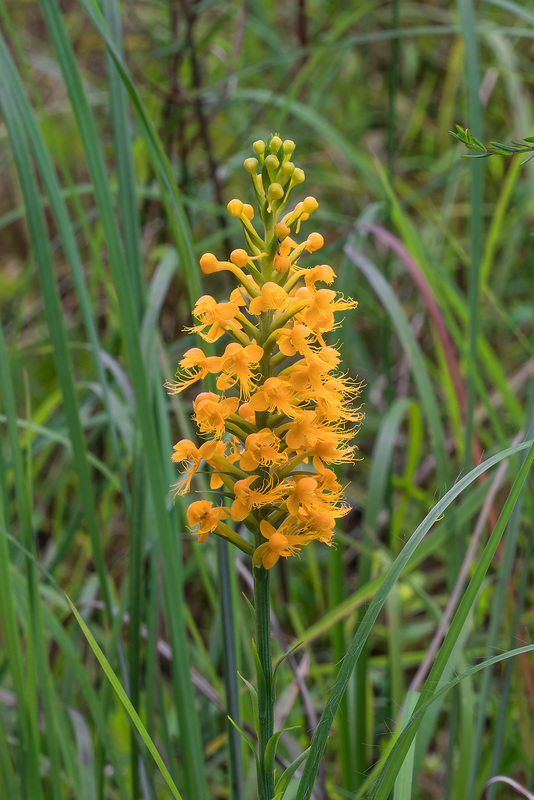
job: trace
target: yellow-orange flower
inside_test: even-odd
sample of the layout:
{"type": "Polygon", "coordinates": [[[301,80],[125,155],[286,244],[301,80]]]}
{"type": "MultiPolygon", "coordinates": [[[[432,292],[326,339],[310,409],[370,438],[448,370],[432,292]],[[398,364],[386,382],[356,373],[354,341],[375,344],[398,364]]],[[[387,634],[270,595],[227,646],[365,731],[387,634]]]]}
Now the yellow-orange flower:
{"type": "Polygon", "coordinates": [[[236,317],[239,313],[239,308],[237,304],[231,302],[223,303],[217,303],[211,295],[204,295],[197,302],[193,314],[196,319],[200,320],[200,324],[189,329],[192,333],[197,333],[207,341],[212,342],[216,341],[228,330],[236,331],[242,327],[240,322],[236,321],[236,317]],[[206,334],[205,330],[206,328],[210,328],[206,334]]]}
{"type": "Polygon", "coordinates": [[[280,440],[269,428],[264,428],[257,432],[250,434],[245,441],[245,448],[240,460],[240,468],[248,472],[257,469],[261,465],[273,465],[282,463],[286,460],[286,456],[284,452],[280,450],[280,440]]]}
{"type": "Polygon", "coordinates": [[[228,344],[223,355],[219,360],[219,371],[223,372],[217,382],[217,388],[221,390],[229,389],[238,382],[240,387],[242,398],[248,398],[253,387],[255,371],[251,365],[257,365],[264,353],[263,348],[256,344],[244,346],[236,342],[228,344]]]}
{"type": "Polygon", "coordinates": [[[187,517],[188,523],[193,532],[198,533],[198,541],[201,542],[205,541],[209,533],[215,530],[219,522],[227,517],[229,512],[226,508],[219,506],[214,506],[211,502],[204,500],[194,502],[190,505],[187,511],[187,517]]]}
{"type": "Polygon", "coordinates": [[[286,291],[280,286],[273,282],[267,282],[262,287],[259,295],[250,302],[249,308],[250,314],[258,315],[266,311],[283,308],[287,304],[288,298],[286,291]]]}
{"type": "Polygon", "coordinates": [[[238,397],[222,398],[217,394],[210,392],[203,392],[197,396],[194,402],[194,415],[201,433],[213,433],[219,438],[224,431],[226,419],[238,409],[239,401],[238,397]]]}
{"type": "Polygon", "coordinates": [[[265,569],[271,569],[281,556],[285,557],[296,554],[302,546],[307,543],[308,538],[305,533],[290,530],[289,526],[283,526],[278,529],[263,519],[260,524],[260,530],[262,535],[267,541],[259,546],[254,555],[254,563],[258,564],[260,560],[265,569]]]}
{"type": "Polygon", "coordinates": [[[258,478],[255,474],[246,478],[235,482],[233,489],[235,495],[235,499],[231,507],[231,516],[234,521],[240,521],[246,518],[253,509],[261,507],[277,501],[283,494],[286,488],[281,484],[274,486],[260,486],[260,488],[252,488],[253,484],[258,482],[258,478]]]}
{"type": "Polygon", "coordinates": [[[288,416],[294,417],[299,415],[299,409],[296,403],[295,393],[288,381],[275,377],[271,377],[266,379],[263,385],[249,400],[249,405],[254,411],[261,412],[266,410],[279,412],[288,416]]]}
{"type": "Polygon", "coordinates": [[[301,226],[318,207],[316,198],[309,196],[290,209],[290,195],[306,177],[291,161],[295,143],[274,137],[267,143],[255,142],[256,157],[245,161],[258,200],[263,231],[257,230],[252,207],[235,198],[227,205],[230,215],[241,222],[247,247],[233,250],[228,261],[208,252],[199,259],[205,276],[225,270],[233,274],[237,284],[224,303],[207,294],[198,299],[193,312],[196,324],[188,330],[214,345],[215,354],[193,346],[181,358],[176,381],[166,384],[171,393],[180,392],[213,374],[217,391],[200,392],[193,400],[193,417],[205,442],[199,447],[186,438],[175,445],[173,459],[185,466],[176,490],[186,493],[202,461],[211,468],[210,487],[216,490],[223,486],[230,499],[228,510],[204,500],[194,501],[187,513],[189,523],[202,542],[212,530],[250,553],[255,545],[254,563],[270,570],[281,557],[290,557],[314,539],[331,545],[336,521],[347,512],[342,487],[330,466],[354,460],[354,448],[350,443],[363,413],[352,404],[361,387],[341,372],[339,350],[325,341],[325,335],[336,328],[336,313],[354,309],[358,303],[337,293],[334,288],[317,288],[317,284],[333,285],[336,272],[327,264],[299,267],[299,256],[316,252],[325,244],[322,235],[314,231],[299,243],[295,238],[301,226]],[[235,523],[243,522],[254,538],[253,546],[224,521],[229,515],[235,523]],[[228,339],[221,348],[217,343],[223,336],[228,339]]]}
{"type": "Polygon", "coordinates": [[[182,391],[190,385],[198,380],[205,378],[208,373],[216,373],[220,371],[221,359],[215,356],[207,357],[200,348],[192,348],[187,351],[179,362],[181,370],[185,377],[180,380],[173,382],[167,382],[165,385],[170,394],[176,394],[182,391]]]}

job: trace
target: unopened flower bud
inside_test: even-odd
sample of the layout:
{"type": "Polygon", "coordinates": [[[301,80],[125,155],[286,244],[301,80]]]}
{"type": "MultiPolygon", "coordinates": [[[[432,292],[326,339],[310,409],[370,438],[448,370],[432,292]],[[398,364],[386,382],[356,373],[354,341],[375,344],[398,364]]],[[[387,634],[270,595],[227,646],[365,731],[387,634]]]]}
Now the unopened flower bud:
{"type": "Polygon", "coordinates": [[[279,183],[272,183],[269,187],[267,197],[270,202],[281,199],[284,195],[284,191],[282,187],[279,183]]]}
{"type": "Polygon", "coordinates": [[[295,170],[295,166],[292,162],[288,161],[287,161],[282,164],[281,170],[283,175],[285,179],[287,179],[291,177],[295,170]]]}
{"type": "Polygon", "coordinates": [[[292,184],[300,184],[304,182],[305,178],[305,174],[303,170],[299,168],[296,168],[293,173],[292,178],[292,184]]]}
{"type": "Polygon", "coordinates": [[[256,172],[258,165],[258,160],[255,158],[246,158],[243,165],[246,170],[250,173],[252,174],[256,172]]]}
{"type": "Polygon", "coordinates": [[[289,258],[285,256],[275,255],[273,262],[273,266],[277,273],[284,273],[288,272],[291,266],[291,262],[289,258]]]}
{"type": "Polygon", "coordinates": [[[243,211],[243,204],[241,200],[237,199],[232,199],[227,205],[227,209],[232,217],[239,217],[243,211]]]}
{"type": "Polygon", "coordinates": [[[248,403],[244,403],[238,408],[238,413],[241,418],[250,422],[253,423],[255,422],[255,413],[248,403]]]}
{"type": "Polygon", "coordinates": [[[213,274],[219,270],[219,262],[217,258],[211,253],[205,253],[200,259],[200,266],[204,274],[213,274]]]}
{"type": "Polygon", "coordinates": [[[287,237],[291,233],[291,229],[281,221],[274,226],[274,230],[277,235],[278,239],[281,241],[287,237]]]}
{"type": "Polygon", "coordinates": [[[272,137],[270,144],[270,149],[272,153],[277,153],[280,148],[281,146],[282,148],[282,141],[280,137],[276,135],[272,137]]]}
{"type": "Polygon", "coordinates": [[[266,157],[264,162],[266,167],[269,172],[275,172],[279,167],[279,162],[277,157],[271,154],[266,157]]]}
{"type": "Polygon", "coordinates": [[[254,142],[253,147],[254,152],[259,155],[263,154],[265,151],[265,144],[263,140],[258,140],[254,142]]]}
{"type": "Polygon", "coordinates": [[[248,220],[252,220],[254,217],[254,211],[253,207],[249,204],[244,204],[242,210],[242,212],[248,220]]]}
{"type": "Polygon", "coordinates": [[[310,214],[314,212],[318,207],[318,203],[315,197],[308,196],[304,200],[302,206],[304,213],[310,214]]]}
{"type": "Polygon", "coordinates": [[[307,241],[306,249],[309,252],[313,252],[323,247],[324,243],[324,239],[322,235],[316,232],[313,232],[308,236],[307,241]]]}
{"type": "Polygon", "coordinates": [[[296,146],[294,142],[291,140],[285,140],[283,143],[283,148],[284,154],[289,155],[291,155],[294,151],[296,146]]]}
{"type": "Polygon", "coordinates": [[[237,249],[231,252],[230,261],[236,266],[243,269],[246,265],[249,257],[247,253],[244,249],[237,249]]]}

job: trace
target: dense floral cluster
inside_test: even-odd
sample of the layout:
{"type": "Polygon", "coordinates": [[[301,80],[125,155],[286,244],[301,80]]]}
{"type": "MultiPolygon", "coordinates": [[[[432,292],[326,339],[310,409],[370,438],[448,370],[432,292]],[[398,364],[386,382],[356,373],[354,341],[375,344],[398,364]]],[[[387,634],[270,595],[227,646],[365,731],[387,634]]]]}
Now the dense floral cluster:
{"type": "Polygon", "coordinates": [[[183,495],[190,490],[191,481],[203,461],[212,468],[210,487],[215,490],[224,486],[232,501],[227,508],[204,499],[191,503],[186,514],[190,527],[203,542],[212,531],[234,542],[246,552],[254,555],[254,563],[270,569],[280,557],[293,555],[314,538],[331,545],[336,520],[348,511],[332,466],[354,459],[354,447],[349,444],[363,415],[351,405],[359,386],[341,372],[339,351],[325,342],[324,335],[335,329],[335,312],[355,308],[357,303],[321,285],[331,285],[336,277],[331,267],[322,263],[306,269],[298,266],[299,255],[318,251],[323,246],[323,236],[313,232],[300,245],[291,237],[319,206],[314,197],[307,197],[288,212],[287,207],[293,188],[304,181],[304,174],[291,160],[295,145],[276,136],[253,144],[257,157],[245,160],[245,168],[252,175],[263,231],[261,236],[253,225],[254,209],[236,198],[227,205],[229,213],[241,221],[248,250],[234,249],[228,261],[219,261],[211,252],[201,256],[200,267],[206,275],[229,270],[239,283],[227,302],[218,302],[208,294],[199,298],[192,313],[197,323],[189,330],[211,344],[226,337],[219,355],[207,355],[197,346],[185,352],[175,381],[166,385],[175,394],[211,374],[218,392],[199,392],[194,401],[194,419],[205,442],[199,447],[185,439],[174,446],[173,461],[183,463],[183,473],[176,490],[183,495]],[[234,532],[224,520],[243,522],[254,537],[254,545],[234,532]]]}

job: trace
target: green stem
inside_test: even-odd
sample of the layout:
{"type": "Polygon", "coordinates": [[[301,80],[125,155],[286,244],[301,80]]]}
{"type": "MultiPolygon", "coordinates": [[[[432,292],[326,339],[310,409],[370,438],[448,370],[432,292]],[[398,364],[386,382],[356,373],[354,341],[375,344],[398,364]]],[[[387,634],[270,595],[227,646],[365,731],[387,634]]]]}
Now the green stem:
{"type": "Polygon", "coordinates": [[[272,660],[271,645],[269,571],[262,566],[254,568],[255,639],[258,656],[258,674],[257,687],[259,728],[258,733],[259,755],[258,784],[258,800],[272,800],[274,793],[274,772],[272,767],[266,772],[265,765],[265,753],[267,745],[274,732],[274,687],[272,677],[272,660]]]}

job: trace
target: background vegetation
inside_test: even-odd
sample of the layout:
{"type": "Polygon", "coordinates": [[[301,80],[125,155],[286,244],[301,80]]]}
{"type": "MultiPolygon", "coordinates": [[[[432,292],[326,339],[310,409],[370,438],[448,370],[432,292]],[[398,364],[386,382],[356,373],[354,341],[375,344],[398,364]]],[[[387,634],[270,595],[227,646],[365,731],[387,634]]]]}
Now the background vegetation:
{"type": "MultiPolygon", "coordinates": [[[[533,166],[501,158],[467,162],[448,130],[463,122],[478,136],[501,141],[532,135],[533,11],[510,0],[395,2],[151,0],[119,4],[117,0],[0,0],[1,225],[0,450],[0,797],[19,799],[169,798],[169,790],[126,716],[64,598],[67,592],[116,671],[185,800],[255,797],[252,757],[226,722],[227,711],[250,732],[253,719],[246,688],[235,674],[252,675],[249,563],[217,541],[197,546],[185,529],[184,503],[169,490],[177,475],[170,459],[173,443],[191,435],[191,396],[167,398],[162,387],[190,342],[184,336],[192,301],[203,292],[222,297],[229,287],[198,272],[197,257],[207,250],[222,258],[241,243],[238,225],[225,211],[227,201],[252,190],[242,166],[253,141],[275,131],[297,143],[296,159],[320,205],[313,224],[327,238],[323,257],[338,273],[338,288],[361,303],[338,332],[348,372],[364,380],[365,421],[357,438],[362,459],[342,473],[353,509],[338,532],[338,548],[314,547],[272,570],[277,654],[304,640],[279,671],[277,725],[293,727],[280,741],[281,766],[306,748],[344,655],[387,571],[427,512],[472,466],[531,436],[534,408],[532,198],[533,166]]],[[[529,643],[533,621],[532,482],[520,474],[511,503],[504,505],[527,450],[520,450],[469,484],[418,546],[389,594],[351,677],[313,797],[355,798],[380,792],[374,765],[390,753],[403,706],[408,719],[460,597],[467,598],[465,618],[442,655],[440,686],[483,660],[529,643]],[[509,524],[487,571],[474,571],[504,506],[501,528],[509,524]]],[[[397,779],[394,798],[476,798],[492,775],[506,776],[533,790],[533,654],[526,652],[467,677],[430,706],[397,779]]],[[[504,799],[517,793],[502,781],[488,789],[504,799]]]]}

